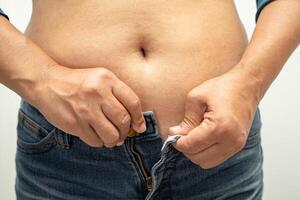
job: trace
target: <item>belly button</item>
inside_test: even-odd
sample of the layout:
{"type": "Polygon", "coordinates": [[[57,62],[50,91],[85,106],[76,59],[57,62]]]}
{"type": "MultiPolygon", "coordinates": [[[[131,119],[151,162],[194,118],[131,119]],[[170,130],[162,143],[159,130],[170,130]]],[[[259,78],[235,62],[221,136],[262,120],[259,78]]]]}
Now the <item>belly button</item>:
{"type": "Polygon", "coordinates": [[[140,49],[141,53],[143,56],[144,57],[146,57],[146,53],[144,48],[142,46],[140,49]]]}

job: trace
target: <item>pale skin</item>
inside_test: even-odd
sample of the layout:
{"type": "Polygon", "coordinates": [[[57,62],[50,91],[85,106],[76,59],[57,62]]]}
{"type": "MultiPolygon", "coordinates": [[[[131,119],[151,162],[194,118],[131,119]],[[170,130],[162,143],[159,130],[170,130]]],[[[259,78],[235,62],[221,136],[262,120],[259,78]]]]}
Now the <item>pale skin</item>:
{"type": "MultiPolygon", "coordinates": [[[[182,152],[193,162],[204,168],[210,168],[220,164],[241,150],[245,144],[256,108],[272,82],[278,74],[289,56],[298,45],[300,41],[300,0],[277,0],[266,7],[261,14],[257,26],[250,42],[244,52],[242,39],[238,44],[242,56],[233,55],[234,65],[228,66],[221,69],[213,67],[210,71],[198,66],[193,68],[193,63],[185,63],[190,65],[191,74],[197,74],[192,71],[200,68],[204,75],[192,76],[181,84],[182,88],[177,85],[172,84],[172,76],[177,77],[175,72],[182,73],[179,68],[174,68],[170,78],[164,78],[164,82],[160,82],[158,71],[168,68],[163,66],[159,69],[144,68],[146,72],[144,79],[153,74],[152,80],[157,80],[160,85],[172,85],[166,88],[177,88],[177,92],[184,95],[174,100],[174,94],[165,89],[166,97],[149,99],[141,88],[152,88],[145,83],[140,89],[134,81],[138,76],[131,75],[130,79],[126,79],[121,69],[100,67],[89,68],[80,66],[70,62],[73,58],[69,60],[60,58],[58,53],[43,43],[47,37],[37,36],[29,32],[27,37],[20,33],[5,19],[1,16],[0,23],[3,31],[0,32],[0,82],[7,86],[40,110],[51,123],[64,131],[79,137],[90,146],[99,147],[113,147],[123,143],[130,126],[138,132],[144,132],[145,124],[142,114],[143,110],[156,109],[158,118],[162,125],[162,138],[165,139],[168,133],[185,135],[174,144],[175,148],[182,152]],[[171,98],[177,109],[168,119],[163,113],[175,109],[166,105],[161,105],[157,102],[165,103],[165,99],[169,102],[171,98]],[[180,123],[180,128],[168,128],[180,123]]],[[[149,53],[148,66],[155,65],[155,53],[149,53]]],[[[87,55],[90,59],[81,65],[100,64],[87,55]]],[[[37,20],[32,22],[32,29],[39,27],[37,20]]],[[[167,66],[167,62],[160,60],[160,64],[167,66]]],[[[160,49],[167,47],[161,43],[160,49]]],[[[174,49],[173,57],[178,57],[174,49]]],[[[108,61],[104,65],[108,65],[114,61],[108,61]]],[[[101,48],[103,57],[106,52],[101,48]]],[[[163,37],[164,33],[160,31],[159,34],[163,37]]],[[[149,35],[154,36],[150,30],[149,35]]],[[[146,28],[151,29],[151,25],[146,28]]]]}
{"type": "Polygon", "coordinates": [[[262,13],[259,20],[249,45],[244,54],[240,62],[229,72],[221,76],[209,80],[192,90],[187,96],[185,117],[182,123],[177,127],[170,128],[170,132],[174,134],[184,134],[174,146],[178,150],[183,152],[190,160],[204,168],[211,168],[220,164],[238,152],[244,147],[255,112],[260,101],[270,85],[282,68],[292,51],[299,45],[300,39],[300,1],[294,0],[287,1],[279,0],[269,5],[262,13]]]}
{"type": "Polygon", "coordinates": [[[36,61],[43,63],[23,63],[32,66],[39,65],[45,67],[44,69],[34,70],[29,74],[30,78],[22,77],[26,72],[20,71],[15,72],[13,68],[1,69],[5,72],[13,72],[8,74],[2,73],[1,82],[5,83],[15,79],[14,83],[9,86],[42,111],[46,115],[48,120],[65,131],[72,133],[80,138],[89,145],[95,147],[101,147],[104,143],[108,147],[112,147],[126,138],[130,124],[136,131],[141,132],[145,130],[145,124],[141,114],[141,106],[138,98],[132,90],[118,79],[109,71],[103,68],[83,69],[72,70],[56,64],[35,45],[32,42],[21,36],[11,27],[6,20],[1,19],[2,25],[7,26],[8,36],[6,45],[10,45],[9,41],[16,33],[16,38],[20,44],[21,48],[12,49],[12,52],[3,50],[2,55],[8,55],[3,62],[16,55],[24,54],[17,59],[19,60],[11,62],[24,62],[27,55],[35,54],[40,55],[36,61]],[[27,96],[29,91],[39,95],[41,97],[27,96]],[[111,119],[115,123],[116,127],[109,123],[106,117],[111,119]],[[64,112],[64,115],[58,118],[59,112],[64,112]],[[105,117],[104,112],[109,112],[105,117]],[[38,84],[41,80],[44,84],[38,84]],[[111,134],[102,134],[108,132],[111,134]],[[44,62],[48,63],[45,66],[44,62]],[[99,107],[103,108],[100,111],[99,107]],[[47,93],[45,96],[43,92],[47,93]],[[19,79],[23,80],[15,81],[19,79]],[[119,132],[116,128],[119,128],[119,132]]]}

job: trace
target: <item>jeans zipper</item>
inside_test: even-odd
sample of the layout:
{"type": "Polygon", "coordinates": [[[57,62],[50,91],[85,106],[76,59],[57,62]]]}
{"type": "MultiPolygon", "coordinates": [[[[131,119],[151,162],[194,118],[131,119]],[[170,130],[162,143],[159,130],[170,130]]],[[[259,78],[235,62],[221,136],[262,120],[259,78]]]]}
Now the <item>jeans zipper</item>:
{"type": "Polygon", "coordinates": [[[140,155],[136,150],[134,147],[133,142],[134,141],[130,141],[129,145],[130,149],[130,150],[132,153],[138,166],[139,170],[141,173],[144,179],[145,184],[146,183],[147,190],[149,193],[152,189],[152,178],[146,170],[143,163],[142,159],[140,155]]]}

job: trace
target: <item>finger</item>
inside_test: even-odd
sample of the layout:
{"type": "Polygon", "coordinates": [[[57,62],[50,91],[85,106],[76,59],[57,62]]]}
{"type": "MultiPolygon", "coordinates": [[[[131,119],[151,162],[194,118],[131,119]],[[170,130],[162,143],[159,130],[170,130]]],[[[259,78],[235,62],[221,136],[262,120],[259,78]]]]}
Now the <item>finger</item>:
{"type": "Polygon", "coordinates": [[[115,126],[109,121],[103,113],[101,109],[101,105],[97,108],[99,109],[95,108],[93,113],[91,114],[89,120],[88,118],[88,123],[93,127],[97,134],[103,142],[106,147],[112,147],[116,145],[116,143],[118,143],[120,136],[119,137],[119,132],[115,126]]]}
{"type": "Polygon", "coordinates": [[[190,92],[187,96],[185,104],[185,115],[183,121],[178,126],[170,127],[169,131],[172,135],[181,134],[179,135],[184,135],[188,134],[191,130],[199,125],[202,121],[204,117],[203,116],[206,110],[206,105],[204,99],[203,97],[203,99],[195,92],[190,92]]]}
{"type": "Polygon", "coordinates": [[[131,118],[129,113],[128,112],[120,102],[113,96],[107,98],[107,101],[101,104],[102,110],[104,114],[107,118],[110,121],[117,127],[120,134],[120,138],[119,142],[124,141],[127,136],[130,126],[131,118]]]}
{"type": "Polygon", "coordinates": [[[114,86],[113,87],[112,91],[114,95],[124,106],[128,111],[131,117],[131,124],[132,128],[138,132],[144,132],[146,129],[145,119],[144,118],[140,101],[136,94],[132,91],[132,89],[128,87],[125,83],[121,82],[120,83],[114,86]]]}
{"type": "Polygon", "coordinates": [[[174,143],[174,147],[178,150],[184,153],[190,154],[194,154],[204,150],[205,149],[211,146],[217,142],[217,138],[215,136],[214,131],[214,127],[213,123],[206,119],[200,125],[193,129],[186,135],[182,136],[178,141],[174,143]]]}
{"type": "Polygon", "coordinates": [[[103,142],[102,141],[97,134],[94,129],[90,125],[86,124],[85,125],[81,127],[85,127],[84,128],[79,135],[80,135],[80,139],[84,142],[90,146],[95,147],[101,147],[103,146],[103,142]]]}
{"type": "Polygon", "coordinates": [[[205,97],[201,96],[199,92],[195,90],[196,91],[192,90],[187,96],[186,98],[185,109],[185,117],[183,121],[186,125],[192,128],[196,127],[197,126],[202,122],[204,113],[205,113],[206,109],[206,104],[205,97]]]}
{"type": "Polygon", "coordinates": [[[193,162],[199,165],[203,168],[206,169],[214,167],[221,164],[234,154],[233,149],[221,143],[218,143],[206,149],[205,150],[193,155],[188,155],[189,159],[193,162]]]}
{"type": "Polygon", "coordinates": [[[177,134],[183,135],[187,135],[193,128],[189,126],[185,123],[181,122],[180,125],[173,126],[169,128],[169,134],[172,135],[179,135],[177,134]]]}

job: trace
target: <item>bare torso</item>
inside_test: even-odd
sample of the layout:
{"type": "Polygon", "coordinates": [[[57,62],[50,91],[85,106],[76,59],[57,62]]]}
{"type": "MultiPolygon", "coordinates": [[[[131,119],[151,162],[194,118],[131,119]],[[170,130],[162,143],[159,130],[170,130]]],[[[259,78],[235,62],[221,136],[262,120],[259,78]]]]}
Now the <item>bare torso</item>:
{"type": "Polygon", "coordinates": [[[177,124],[183,119],[186,94],[194,87],[206,80],[226,72],[238,62],[247,44],[247,38],[243,27],[238,16],[233,0],[175,0],[171,1],[153,0],[125,0],[34,0],[32,17],[25,34],[29,37],[52,57],[59,64],[72,68],[105,67],[114,73],[133,90],[141,99],[143,111],[154,110],[163,138],[167,136],[169,127],[177,124]]]}

